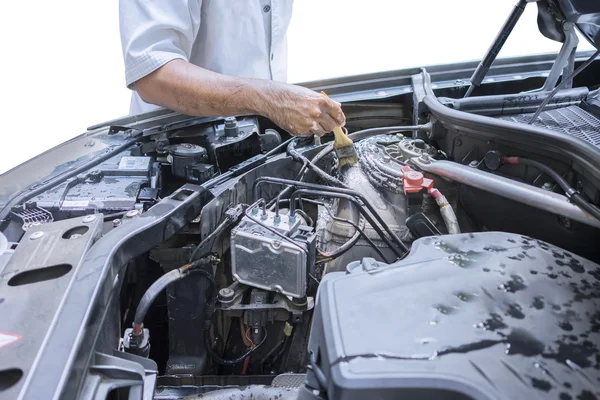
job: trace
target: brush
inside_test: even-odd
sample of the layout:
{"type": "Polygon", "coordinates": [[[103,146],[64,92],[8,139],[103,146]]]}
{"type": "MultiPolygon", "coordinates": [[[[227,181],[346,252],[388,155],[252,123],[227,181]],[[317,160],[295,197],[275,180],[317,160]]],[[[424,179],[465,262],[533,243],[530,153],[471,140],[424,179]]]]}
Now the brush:
{"type": "MultiPolygon", "coordinates": [[[[358,156],[352,140],[347,136],[347,131],[340,126],[336,126],[333,130],[334,136],[334,142],[333,146],[338,158],[338,164],[339,168],[347,166],[355,165],[358,161],[358,156]]],[[[322,91],[321,94],[328,97],[326,93],[322,91]]]]}

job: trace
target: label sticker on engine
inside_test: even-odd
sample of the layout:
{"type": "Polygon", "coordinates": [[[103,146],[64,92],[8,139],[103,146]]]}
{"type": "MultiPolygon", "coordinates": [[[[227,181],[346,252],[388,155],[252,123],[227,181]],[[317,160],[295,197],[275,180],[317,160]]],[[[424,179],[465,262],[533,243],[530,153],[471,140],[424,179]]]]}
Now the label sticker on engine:
{"type": "Polygon", "coordinates": [[[0,348],[7,346],[21,339],[20,335],[11,334],[0,332],[0,348]]]}
{"type": "Polygon", "coordinates": [[[71,200],[66,200],[62,203],[61,207],[81,208],[86,208],[89,204],[89,200],[81,200],[77,201],[71,200]]]}
{"type": "Polygon", "coordinates": [[[150,157],[139,157],[125,156],[121,158],[119,164],[118,169],[123,170],[147,170],[150,162],[150,157]]]}

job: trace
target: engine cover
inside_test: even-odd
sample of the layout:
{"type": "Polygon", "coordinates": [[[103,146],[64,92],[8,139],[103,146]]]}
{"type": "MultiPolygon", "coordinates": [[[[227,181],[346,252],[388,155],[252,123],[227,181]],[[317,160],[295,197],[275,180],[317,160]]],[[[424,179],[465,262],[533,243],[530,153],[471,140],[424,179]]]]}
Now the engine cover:
{"type": "MultiPolygon", "coordinates": [[[[460,399],[595,398],[599,396],[600,366],[600,266],[549,244],[527,237],[507,233],[490,232],[425,238],[415,241],[410,255],[400,262],[389,265],[366,259],[349,264],[347,273],[331,273],[324,278],[319,289],[309,346],[326,378],[328,398],[344,399],[375,398],[381,399],[412,398],[460,399]]],[[[319,387],[313,374],[309,372],[308,386],[319,387]]]]}

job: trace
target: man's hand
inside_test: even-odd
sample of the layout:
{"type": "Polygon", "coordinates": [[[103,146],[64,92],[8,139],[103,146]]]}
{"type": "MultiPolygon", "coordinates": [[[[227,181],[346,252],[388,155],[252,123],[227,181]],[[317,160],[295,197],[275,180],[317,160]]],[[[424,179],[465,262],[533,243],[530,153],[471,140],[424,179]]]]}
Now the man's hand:
{"type": "Polygon", "coordinates": [[[267,117],[283,129],[294,135],[309,135],[313,133],[320,136],[332,130],[337,125],[344,126],[345,120],[340,104],[323,95],[303,87],[267,80],[240,78],[219,74],[194,65],[178,58],[168,63],[135,83],[136,90],[145,102],[162,106],[188,115],[199,116],[221,116],[255,114],[267,117]]]}
{"type": "Polygon", "coordinates": [[[340,104],[325,96],[309,89],[302,87],[274,82],[264,93],[266,106],[263,114],[283,129],[295,135],[308,135],[315,134],[319,136],[332,131],[335,126],[345,126],[345,117],[340,104]]]}

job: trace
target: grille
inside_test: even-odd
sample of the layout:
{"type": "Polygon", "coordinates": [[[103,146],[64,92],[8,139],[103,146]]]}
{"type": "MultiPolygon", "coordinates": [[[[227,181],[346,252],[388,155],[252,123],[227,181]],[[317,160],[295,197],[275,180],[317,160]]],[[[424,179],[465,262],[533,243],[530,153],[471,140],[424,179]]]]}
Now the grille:
{"type": "Polygon", "coordinates": [[[281,374],[275,377],[272,383],[272,386],[275,387],[290,389],[295,389],[299,388],[303,385],[306,376],[305,374],[285,373],[286,374],[281,374]]]}
{"type": "MultiPolygon", "coordinates": [[[[600,120],[593,115],[589,113],[577,106],[570,106],[562,108],[543,111],[533,125],[550,129],[556,131],[560,131],[578,138],[592,144],[597,147],[600,147],[600,120]]],[[[499,119],[527,124],[533,115],[532,113],[523,114],[498,117],[499,119]]]]}

